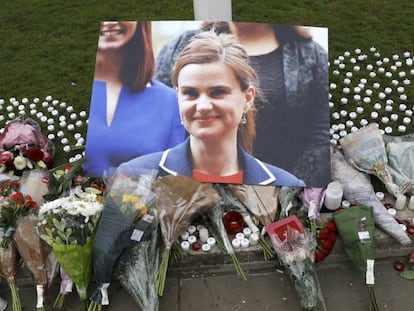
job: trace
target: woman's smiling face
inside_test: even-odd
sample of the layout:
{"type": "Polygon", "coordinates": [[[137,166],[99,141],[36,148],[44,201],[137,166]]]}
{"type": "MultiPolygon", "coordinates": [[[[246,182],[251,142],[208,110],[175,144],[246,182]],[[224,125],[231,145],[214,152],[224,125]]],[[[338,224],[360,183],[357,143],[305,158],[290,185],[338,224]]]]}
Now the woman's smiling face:
{"type": "Polygon", "coordinates": [[[102,50],[109,49],[118,49],[124,46],[128,42],[129,42],[134,35],[137,27],[137,22],[125,22],[111,21],[109,22],[102,22],[100,29],[98,45],[98,49],[102,50]]]}
{"type": "Polygon", "coordinates": [[[254,88],[250,87],[243,91],[241,89],[240,84],[233,70],[230,66],[220,62],[200,64],[189,64],[183,67],[179,73],[177,82],[178,88],[178,98],[181,118],[184,125],[188,132],[193,136],[202,140],[234,138],[237,139],[237,132],[243,113],[250,109],[253,103],[255,92],[254,88]]]}

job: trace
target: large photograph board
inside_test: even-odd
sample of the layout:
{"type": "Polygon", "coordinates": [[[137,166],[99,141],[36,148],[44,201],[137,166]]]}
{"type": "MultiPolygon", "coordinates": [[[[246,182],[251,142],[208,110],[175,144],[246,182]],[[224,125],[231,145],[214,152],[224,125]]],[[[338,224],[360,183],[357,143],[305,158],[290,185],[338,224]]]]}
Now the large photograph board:
{"type": "Polygon", "coordinates": [[[140,167],[157,169],[160,175],[188,175],[202,181],[213,182],[298,186],[325,186],[330,180],[329,118],[328,97],[328,33],[327,28],[255,23],[178,21],[148,22],[102,22],[99,36],[86,146],[86,173],[97,176],[111,175],[122,163],[121,168],[140,167]]]}

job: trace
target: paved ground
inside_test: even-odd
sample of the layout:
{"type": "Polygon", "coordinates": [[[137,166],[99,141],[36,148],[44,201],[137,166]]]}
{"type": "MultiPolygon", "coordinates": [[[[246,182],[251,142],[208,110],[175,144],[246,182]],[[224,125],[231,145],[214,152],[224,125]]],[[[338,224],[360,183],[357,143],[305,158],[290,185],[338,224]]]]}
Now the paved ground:
{"type": "MultiPolygon", "coordinates": [[[[220,311],[269,310],[300,311],[300,305],[293,287],[288,277],[283,273],[276,271],[275,264],[263,263],[250,263],[245,266],[248,271],[248,281],[239,280],[231,270],[231,266],[227,265],[217,273],[205,270],[201,274],[185,271],[173,271],[168,279],[165,294],[160,300],[160,311],[205,311],[216,310],[220,311]]],[[[367,290],[363,283],[364,277],[357,272],[349,261],[336,262],[331,263],[327,262],[319,264],[317,271],[327,310],[344,311],[369,311],[367,290]]],[[[400,311],[408,311],[413,310],[414,302],[414,281],[404,280],[393,268],[393,263],[396,259],[406,261],[406,257],[390,257],[377,260],[375,265],[376,291],[381,310],[400,311]]],[[[111,305],[104,310],[110,311],[127,310],[139,310],[134,301],[118,283],[113,283],[110,288],[111,305]]],[[[24,310],[34,310],[35,300],[35,290],[30,286],[25,285],[20,287],[20,293],[24,310]]],[[[79,305],[75,294],[73,292],[66,301],[64,310],[70,311],[79,309],[79,305]]],[[[52,310],[53,300],[58,290],[58,286],[53,286],[47,298],[47,310],[52,310]]],[[[3,281],[0,291],[0,295],[10,301],[8,290],[3,281]]]]}

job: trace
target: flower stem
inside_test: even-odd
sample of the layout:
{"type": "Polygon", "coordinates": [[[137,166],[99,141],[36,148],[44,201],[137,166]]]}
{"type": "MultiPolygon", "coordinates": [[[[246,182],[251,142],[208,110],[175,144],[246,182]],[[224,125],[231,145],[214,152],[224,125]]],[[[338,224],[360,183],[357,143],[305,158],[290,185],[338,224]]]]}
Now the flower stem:
{"type": "Polygon", "coordinates": [[[368,289],[370,298],[370,311],[378,311],[380,310],[378,306],[375,293],[374,288],[373,286],[368,285],[368,289]]]}
{"type": "Polygon", "coordinates": [[[88,307],[88,311],[102,311],[102,305],[96,302],[92,301],[89,305],[88,307]]]}
{"type": "Polygon", "coordinates": [[[80,302],[80,311],[88,311],[88,303],[87,299],[81,299],[80,302]]]}
{"type": "Polygon", "coordinates": [[[13,311],[22,311],[21,303],[20,298],[18,293],[18,289],[16,285],[12,283],[9,283],[9,285],[12,295],[13,307],[13,311]]]}
{"type": "Polygon", "coordinates": [[[162,257],[158,273],[157,280],[156,284],[158,293],[161,297],[163,295],[165,284],[168,267],[170,252],[169,250],[165,248],[162,253],[162,257]]]}
{"type": "Polygon", "coordinates": [[[231,256],[237,275],[243,280],[247,280],[246,276],[239,262],[237,257],[234,253],[229,255],[231,256]]]}
{"type": "Polygon", "coordinates": [[[264,235],[259,234],[259,244],[261,245],[263,252],[264,259],[267,261],[268,260],[275,256],[275,252],[274,251],[271,247],[266,241],[263,236],[264,235]]]}
{"type": "Polygon", "coordinates": [[[64,304],[65,299],[65,295],[61,293],[59,293],[56,298],[53,306],[56,309],[62,309],[64,304]]]}

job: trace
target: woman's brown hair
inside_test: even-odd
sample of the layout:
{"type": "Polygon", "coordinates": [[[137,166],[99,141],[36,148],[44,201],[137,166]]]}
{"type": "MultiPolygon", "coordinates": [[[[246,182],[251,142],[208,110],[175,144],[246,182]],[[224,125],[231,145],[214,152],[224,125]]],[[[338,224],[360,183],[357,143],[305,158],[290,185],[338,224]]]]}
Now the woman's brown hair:
{"type": "MultiPolygon", "coordinates": [[[[190,64],[206,64],[216,62],[221,62],[229,66],[233,71],[239,83],[241,90],[244,91],[251,86],[255,88],[257,93],[259,89],[259,80],[257,75],[249,63],[249,58],[246,52],[234,35],[228,34],[217,34],[211,30],[206,32],[202,32],[194,36],[184,48],[178,57],[173,68],[171,79],[173,86],[177,87],[179,74],[182,68],[190,64]]],[[[255,136],[255,128],[254,105],[252,102],[252,108],[247,111],[246,115],[247,123],[239,125],[238,136],[238,141],[247,152],[252,153],[253,143],[255,136]]]]}
{"type": "Polygon", "coordinates": [[[152,33],[151,22],[137,22],[137,25],[135,33],[133,37],[123,50],[123,58],[124,60],[120,72],[120,78],[123,84],[129,87],[132,92],[138,92],[144,89],[151,80],[154,74],[155,63],[152,42],[152,33]]]}

